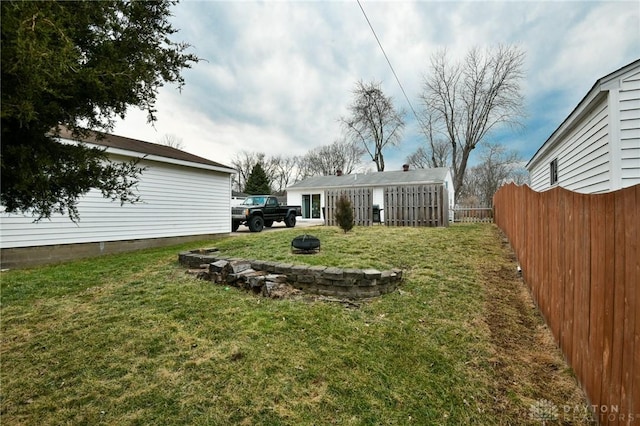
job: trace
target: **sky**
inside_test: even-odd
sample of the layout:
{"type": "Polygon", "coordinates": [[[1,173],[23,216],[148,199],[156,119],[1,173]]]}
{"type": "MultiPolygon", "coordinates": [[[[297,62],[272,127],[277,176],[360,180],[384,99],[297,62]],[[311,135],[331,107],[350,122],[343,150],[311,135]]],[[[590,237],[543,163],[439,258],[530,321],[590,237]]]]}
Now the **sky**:
{"type": "MultiPolygon", "coordinates": [[[[338,119],[346,115],[356,81],[380,81],[385,94],[392,97],[396,107],[408,111],[403,139],[399,146],[384,149],[386,170],[399,170],[409,155],[425,142],[418,129],[417,122],[373,34],[357,1],[282,1],[276,2],[184,0],[173,8],[172,23],[179,31],[172,39],[191,44],[190,51],[204,60],[183,71],[186,83],[180,92],[174,84],[160,88],[156,104],[158,121],[148,125],[144,111],[132,109],[115,125],[114,134],[156,143],[167,134],[181,140],[185,151],[227,165],[242,151],[288,156],[303,155],[311,149],[332,143],[344,134],[338,119]]],[[[428,75],[432,55],[444,48],[455,58],[461,58],[473,47],[488,48],[500,45],[516,45],[525,52],[525,77],[522,83],[526,115],[521,128],[503,128],[491,135],[487,141],[497,141],[517,151],[526,162],[577,105],[598,79],[635,60],[640,58],[640,1],[360,1],[414,109],[419,112],[424,77],[428,75]]],[[[375,171],[374,164],[365,158],[363,166],[375,171]]]]}

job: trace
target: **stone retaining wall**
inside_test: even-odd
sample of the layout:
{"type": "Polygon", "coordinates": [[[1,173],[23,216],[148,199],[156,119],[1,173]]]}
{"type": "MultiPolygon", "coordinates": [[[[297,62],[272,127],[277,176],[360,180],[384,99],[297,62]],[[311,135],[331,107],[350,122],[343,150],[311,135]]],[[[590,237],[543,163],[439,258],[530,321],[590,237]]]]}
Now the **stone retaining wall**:
{"type": "Polygon", "coordinates": [[[329,296],[334,296],[346,298],[363,298],[379,296],[394,291],[402,280],[402,271],[398,269],[383,271],[372,269],[357,269],[300,265],[265,261],[241,259],[224,256],[216,249],[203,249],[183,252],[179,253],[179,263],[189,268],[197,268],[191,271],[201,278],[212,281],[250,289],[268,296],[270,292],[268,283],[284,283],[303,292],[329,296]]]}

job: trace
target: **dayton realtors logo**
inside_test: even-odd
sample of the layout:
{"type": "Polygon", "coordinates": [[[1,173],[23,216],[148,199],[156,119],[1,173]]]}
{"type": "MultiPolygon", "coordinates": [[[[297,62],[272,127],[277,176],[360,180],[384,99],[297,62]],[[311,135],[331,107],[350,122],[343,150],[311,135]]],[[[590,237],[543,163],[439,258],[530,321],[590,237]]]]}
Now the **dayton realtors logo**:
{"type": "Polygon", "coordinates": [[[556,422],[570,422],[589,423],[596,422],[600,423],[607,422],[625,422],[631,424],[640,423],[640,413],[622,413],[618,405],[578,405],[574,406],[570,405],[557,405],[550,401],[545,399],[540,399],[531,404],[529,411],[529,418],[534,421],[538,422],[542,425],[553,424],[556,422]]]}
{"type": "Polygon", "coordinates": [[[540,399],[534,403],[530,406],[529,415],[532,420],[541,422],[542,425],[546,425],[547,422],[554,421],[558,420],[559,416],[559,411],[557,406],[553,403],[545,399],[540,399]]]}

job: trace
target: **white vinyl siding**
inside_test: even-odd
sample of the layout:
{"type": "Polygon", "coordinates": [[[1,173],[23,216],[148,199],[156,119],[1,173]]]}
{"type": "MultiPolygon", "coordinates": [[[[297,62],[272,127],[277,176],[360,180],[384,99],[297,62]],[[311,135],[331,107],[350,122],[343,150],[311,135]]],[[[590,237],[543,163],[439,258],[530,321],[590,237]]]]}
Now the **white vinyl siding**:
{"type": "Polygon", "coordinates": [[[604,98],[588,115],[563,138],[562,142],[548,152],[545,158],[549,161],[540,161],[531,172],[531,187],[536,191],[547,190],[550,186],[550,161],[557,158],[558,164],[558,185],[574,191],[587,193],[602,192],[609,190],[609,182],[608,119],[606,98],[604,98]]]}
{"type": "Polygon", "coordinates": [[[637,72],[623,80],[621,85],[619,106],[620,110],[620,138],[621,160],[621,169],[622,187],[628,187],[636,184],[640,184],[640,72],[637,72]]]}
{"type": "Polygon", "coordinates": [[[640,61],[636,61],[599,80],[566,120],[562,123],[534,156],[527,166],[530,174],[532,188],[539,191],[546,190],[550,187],[550,172],[549,163],[556,157],[558,161],[558,185],[567,189],[584,193],[597,193],[615,190],[640,184],[640,61]]]}
{"type": "MultiPolygon", "coordinates": [[[[80,221],[74,224],[67,216],[55,215],[51,218],[34,223],[32,217],[5,213],[0,216],[0,239],[2,248],[8,248],[80,243],[115,241],[222,233],[230,232],[230,201],[231,197],[230,174],[192,167],[142,160],[139,165],[146,167],[136,189],[142,200],[138,203],[121,205],[118,201],[112,202],[102,197],[99,191],[93,190],[80,199],[78,206],[80,221]]],[[[111,157],[115,160],[126,160],[126,158],[111,157]]]]}

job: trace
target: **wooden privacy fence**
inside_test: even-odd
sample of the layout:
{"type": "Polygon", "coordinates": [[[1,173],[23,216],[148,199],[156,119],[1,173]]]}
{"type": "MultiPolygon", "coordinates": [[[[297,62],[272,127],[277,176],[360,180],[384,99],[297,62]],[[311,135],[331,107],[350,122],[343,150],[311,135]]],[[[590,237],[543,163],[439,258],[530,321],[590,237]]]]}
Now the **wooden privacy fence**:
{"type": "Polygon", "coordinates": [[[413,185],[411,186],[397,186],[384,188],[384,223],[388,226],[427,226],[431,227],[442,226],[448,226],[449,222],[448,203],[448,193],[443,185],[413,185]]]}
{"type": "Polygon", "coordinates": [[[454,222],[478,222],[489,223],[493,222],[493,208],[489,207],[456,206],[453,210],[454,212],[454,222]]]}
{"type": "Polygon", "coordinates": [[[604,424],[636,424],[640,411],[640,257],[640,185],[605,194],[580,194],[557,188],[542,193],[510,184],[501,188],[494,197],[495,221],[508,237],[522,267],[523,276],[560,347],[586,392],[598,421],[604,424]]]}
{"type": "Polygon", "coordinates": [[[338,224],[335,218],[336,204],[340,197],[344,195],[351,201],[354,212],[354,221],[356,225],[362,225],[367,226],[373,224],[373,196],[371,188],[347,188],[349,189],[331,190],[327,190],[325,197],[325,224],[329,226],[337,226],[338,224]]]}

